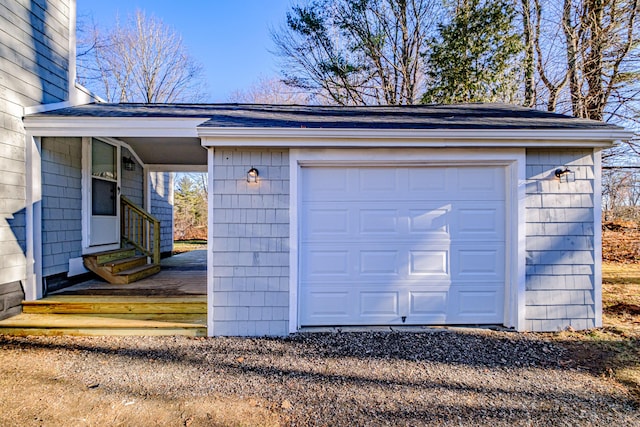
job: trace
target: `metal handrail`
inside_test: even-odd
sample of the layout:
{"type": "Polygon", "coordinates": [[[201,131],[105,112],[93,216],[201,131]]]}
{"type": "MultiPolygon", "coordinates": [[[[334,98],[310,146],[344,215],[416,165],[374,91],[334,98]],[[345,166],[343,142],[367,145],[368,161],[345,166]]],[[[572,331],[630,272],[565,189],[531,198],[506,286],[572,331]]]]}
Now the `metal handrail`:
{"type": "Polygon", "coordinates": [[[154,264],[160,264],[160,221],[125,197],[121,195],[121,221],[120,228],[122,243],[127,243],[132,245],[141,252],[147,256],[152,258],[154,264]]]}

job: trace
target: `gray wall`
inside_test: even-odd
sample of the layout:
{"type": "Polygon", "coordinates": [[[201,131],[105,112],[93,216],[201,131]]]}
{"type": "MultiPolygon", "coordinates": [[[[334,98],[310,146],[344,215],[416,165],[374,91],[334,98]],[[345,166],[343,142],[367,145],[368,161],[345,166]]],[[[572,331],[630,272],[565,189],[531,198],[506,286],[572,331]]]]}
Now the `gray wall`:
{"type": "Polygon", "coordinates": [[[124,166],[121,166],[121,193],[130,200],[137,206],[143,208],[144,206],[144,186],[143,177],[144,173],[143,169],[127,149],[123,147],[121,150],[121,157],[118,161],[122,162],[122,157],[131,158],[135,163],[135,170],[131,171],[125,170],[124,166]]]}
{"type": "Polygon", "coordinates": [[[23,296],[21,283],[25,280],[26,267],[25,250],[25,221],[24,217],[26,192],[25,165],[25,135],[22,125],[23,107],[63,101],[68,98],[68,85],[67,80],[69,49],[69,0],[34,1],[30,0],[0,0],[0,93],[0,167],[3,172],[0,176],[0,276],[0,319],[19,312],[19,301],[23,296]]]}
{"type": "Polygon", "coordinates": [[[161,221],[161,254],[171,253],[173,249],[173,217],[174,195],[173,187],[174,185],[174,174],[166,172],[150,172],[151,190],[151,214],[161,221]]]}
{"type": "Polygon", "coordinates": [[[526,329],[536,331],[555,331],[570,326],[576,329],[591,328],[595,326],[594,277],[594,211],[593,207],[594,173],[593,150],[538,150],[528,149],[527,154],[527,171],[526,220],[527,224],[526,295],[526,329]],[[575,182],[561,182],[554,176],[556,168],[567,165],[575,174],[575,182]]]}
{"type": "Polygon", "coordinates": [[[42,138],[42,229],[43,277],[67,272],[70,258],[80,257],[82,252],[82,193],[81,189],[82,171],[82,138],[42,138]]]}
{"type": "Polygon", "coordinates": [[[213,212],[210,248],[213,252],[213,334],[250,336],[273,335],[286,335],[288,331],[289,265],[289,181],[288,150],[216,150],[213,168],[214,188],[209,189],[214,208],[213,212]],[[246,183],[246,172],[252,165],[259,170],[262,181],[258,184],[246,183]]]}

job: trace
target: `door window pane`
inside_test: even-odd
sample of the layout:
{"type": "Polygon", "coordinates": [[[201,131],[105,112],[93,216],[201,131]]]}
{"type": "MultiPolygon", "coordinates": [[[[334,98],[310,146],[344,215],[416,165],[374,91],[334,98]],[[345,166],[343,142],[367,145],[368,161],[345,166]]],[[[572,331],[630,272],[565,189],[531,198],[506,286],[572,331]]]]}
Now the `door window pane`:
{"type": "Polygon", "coordinates": [[[94,178],[92,181],[92,215],[109,216],[116,216],[116,192],[117,186],[115,182],[107,181],[94,178]]]}
{"type": "Polygon", "coordinates": [[[106,143],[94,139],[92,142],[92,176],[97,177],[115,180],[117,179],[116,147],[106,143]]]}

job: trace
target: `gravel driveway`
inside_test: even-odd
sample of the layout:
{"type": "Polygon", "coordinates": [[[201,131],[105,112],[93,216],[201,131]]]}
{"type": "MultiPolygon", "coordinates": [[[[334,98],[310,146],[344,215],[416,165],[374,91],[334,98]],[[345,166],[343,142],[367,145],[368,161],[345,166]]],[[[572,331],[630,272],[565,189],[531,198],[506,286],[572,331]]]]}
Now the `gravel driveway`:
{"type": "Polygon", "coordinates": [[[142,422],[146,425],[326,425],[330,426],[377,425],[489,425],[493,426],[534,425],[590,425],[607,426],[640,425],[639,409],[624,388],[612,380],[595,377],[577,367],[565,350],[535,334],[520,334],[482,330],[451,330],[437,329],[422,333],[394,332],[323,333],[302,334],[280,339],[149,337],[0,337],[0,416],[4,425],[133,425],[142,422]]]}

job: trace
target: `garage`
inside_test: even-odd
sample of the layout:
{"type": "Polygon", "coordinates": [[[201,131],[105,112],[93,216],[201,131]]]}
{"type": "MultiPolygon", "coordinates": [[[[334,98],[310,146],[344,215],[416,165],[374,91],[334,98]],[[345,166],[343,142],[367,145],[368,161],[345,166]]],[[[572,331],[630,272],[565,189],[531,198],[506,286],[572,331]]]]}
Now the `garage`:
{"type": "Polygon", "coordinates": [[[502,165],[359,165],[307,166],[300,169],[299,206],[299,272],[298,309],[300,326],[450,324],[502,324],[504,320],[506,266],[505,262],[506,204],[506,167],[502,165]]]}

